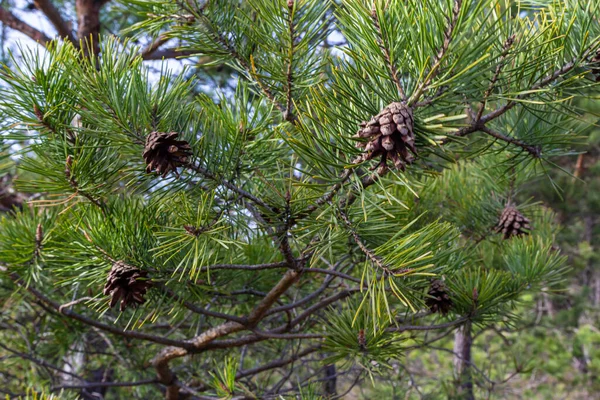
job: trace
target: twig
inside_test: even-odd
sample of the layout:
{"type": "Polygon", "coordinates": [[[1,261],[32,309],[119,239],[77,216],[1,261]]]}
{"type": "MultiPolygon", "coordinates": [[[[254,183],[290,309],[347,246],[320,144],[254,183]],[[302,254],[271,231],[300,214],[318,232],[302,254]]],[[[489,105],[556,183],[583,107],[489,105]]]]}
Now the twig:
{"type": "Polygon", "coordinates": [[[0,6],[0,21],[7,26],[20,32],[43,45],[46,46],[53,40],[47,36],[42,32],[19,19],[13,14],[4,8],[5,7],[0,6]]]}
{"type": "Polygon", "coordinates": [[[402,100],[406,102],[407,98],[406,95],[398,77],[398,73],[387,46],[384,39],[380,24],[379,16],[375,7],[374,7],[371,13],[371,17],[378,34],[377,42],[383,54],[385,62],[389,71],[392,80],[395,85],[402,100]]]}
{"type": "Polygon", "coordinates": [[[518,139],[504,135],[486,126],[480,127],[480,131],[485,133],[495,138],[514,145],[520,147],[536,158],[540,158],[541,154],[541,146],[536,146],[530,145],[518,139]]]}
{"type": "Polygon", "coordinates": [[[428,87],[431,82],[437,75],[443,59],[448,49],[453,36],[454,30],[457,24],[458,18],[462,4],[462,0],[455,0],[452,9],[452,17],[448,19],[448,24],[444,33],[444,39],[441,46],[433,59],[433,64],[427,76],[419,85],[411,97],[408,103],[411,105],[418,101],[422,94],[428,87]]]}
{"type": "Polygon", "coordinates": [[[93,382],[75,385],[68,385],[52,386],[50,389],[51,392],[58,391],[65,389],[85,389],[92,388],[115,387],[127,387],[140,386],[158,383],[157,378],[131,382],[93,382]]]}
{"type": "Polygon", "coordinates": [[[514,43],[515,35],[511,35],[505,42],[503,46],[503,50],[500,56],[499,62],[497,66],[494,74],[480,104],[475,121],[479,121],[481,118],[485,109],[486,103],[494,88],[496,84],[502,70],[504,66],[504,63],[510,49],[514,43]]]}
{"type": "Polygon", "coordinates": [[[284,118],[286,121],[293,122],[296,118],[293,113],[292,107],[293,105],[293,98],[292,94],[293,86],[293,58],[295,47],[295,37],[294,14],[295,2],[291,0],[288,4],[288,29],[290,44],[288,51],[288,62],[286,76],[286,105],[284,114],[284,118]]]}
{"type": "Polygon", "coordinates": [[[72,306],[80,303],[86,301],[92,300],[95,298],[91,297],[84,297],[77,299],[68,303],[63,304],[59,306],[57,311],[62,314],[63,313],[63,309],[68,308],[72,306]]]}

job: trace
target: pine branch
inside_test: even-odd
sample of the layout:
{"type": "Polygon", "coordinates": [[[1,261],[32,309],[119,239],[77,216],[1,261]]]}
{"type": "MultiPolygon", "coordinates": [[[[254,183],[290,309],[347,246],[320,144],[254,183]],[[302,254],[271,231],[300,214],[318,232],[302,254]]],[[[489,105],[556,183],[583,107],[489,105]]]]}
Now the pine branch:
{"type": "Polygon", "coordinates": [[[541,147],[528,144],[518,139],[507,136],[492,129],[486,126],[480,127],[480,131],[485,133],[495,138],[514,145],[520,147],[531,155],[536,158],[541,158],[541,147]]]}
{"type": "MultiPolygon", "coordinates": [[[[514,107],[520,103],[516,100],[522,100],[527,98],[537,91],[553,83],[560,78],[574,69],[578,65],[578,61],[587,59],[594,49],[592,45],[579,57],[575,57],[570,61],[546,76],[537,83],[531,86],[526,92],[515,97],[515,99],[509,101],[504,105],[482,116],[479,120],[475,119],[471,124],[454,132],[450,133],[448,138],[441,141],[441,144],[447,144],[451,139],[450,137],[463,137],[475,132],[487,129],[486,124],[503,115],[514,107]]],[[[532,154],[536,153],[535,148],[528,144],[518,141],[519,144],[515,143],[532,154]],[[531,147],[528,151],[524,146],[531,147]]],[[[498,139],[503,140],[508,137],[500,134],[498,139]]],[[[497,132],[491,135],[494,136],[497,132]]]]}
{"type": "MultiPolygon", "coordinates": [[[[210,329],[190,340],[186,341],[192,348],[194,352],[200,351],[208,344],[218,338],[233,333],[249,328],[254,327],[265,315],[268,310],[284,292],[294,284],[300,276],[299,272],[292,270],[288,270],[282,278],[248,316],[244,325],[236,322],[228,322],[210,329]]],[[[179,388],[176,382],[176,378],[169,366],[169,362],[173,359],[185,356],[189,353],[187,349],[180,347],[170,347],[162,350],[151,362],[157,371],[159,381],[167,386],[167,400],[175,400],[178,398],[179,388]]]]}
{"type": "Polygon", "coordinates": [[[70,27],[60,14],[59,10],[56,8],[51,0],[34,0],[34,4],[36,8],[43,12],[53,25],[57,31],[60,36],[68,40],[76,46],[78,45],[76,38],[74,36],[70,27]]]}
{"type": "Polygon", "coordinates": [[[487,114],[482,117],[479,122],[484,124],[502,115],[511,109],[519,103],[518,100],[522,100],[528,97],[536,91],[550,85],[558,79],[572,70],[578,65],[578,61],[587,59],[594,49],[591,45],[582,55],[581,57],[575,57],[569,62],[565,64],[560,68],[556,70],[542,79],[537,83],[533,85],[523,94],[516,96],[514,100],[510,100],[506,104],[487,114]]]}
{"type": "Polygon", "coordinates": [[[140,56],[144,59],[156,59],[150,57],[163,45],[168,42],[171,38],[164,35],[160,35],[157,39],[152,42],[145,48],[141,51],[140,56]]]}
{"type": "Polygon", "coordinates": [[[17,351],[6,346],[0,342],[0,348],[1,348],[18,357],[32,362],[37,365],[60,372],[60,373],[71,376],[81,381],[86,381],[78,375],[58,367],[46,361],[22,352],[17,351]]]}
{"type": "Polygon", "coordinates": [[[199,307],[189,302],[184,300],[174,292],[172,290],[161,284],[155,283],[154,286],[157,287],[164,293],[177,302],[182,304],[186,308],[193,312],[198,314],[216,318],[223,319],[230,321],[237,322],[241,324],[245,324],[245,319],[231,315],[214,311],[199,307]]]}
{"type": "Polygon", "coordinates": [[[152,60],[173,59],[191,56],[200,52],[196,50],[181,50],[177,48],[167,48],[165,49],[158,49],[147,54],[142,54],[142,58],[145,60],[152,60]]]}
{"type": "Polygon", "coordinates": [[[205,8],[210,2],[206,2],[200,9],[193,12],[196,16],[191,16],[185,20],[189,22],[194,20],[202,24],[212,35],[214,40],[221,46],[222,50],[229,54],[244,70],[248,75],[259,87],[263,93],[280,112],[285,117],[287,108],[278,101],[273,93],[257,74],[253,60],[248,61],[238,53],[238,52],[230,43],[226,36],[216,28],[213,23],[204,12],[205,8]]]}
{"type": "Polygon", "coordinates": [[[387,275],[394,275],[394,272],[387,266],[382,263],[381,258],[376,255],[373,251],[368,248],[362,239],[358,234],[354,228],[348,216],[342,211],[338,209],[338,212],[349,231],[353,239],[360,249],[371,261],[374,264],[382,270],[387,275]]]}
{"type": "Polygon", "coordinates": [[[198,165],[188,163],[184,165],[184,166],[223,186],[233,191],[238,194],[242,197],[251,201],[257,205],[264,208],[268,210],[274,211],[270,206],[260,199],[246,191],[236,186],[230,182],[224,179],[221,179],[216,176],[203,167],[198,165]]]}
{"type": "Polygon", "coordinates": [[[92,382],[76,385],[66,385],[52,386],[50,389],[51,392],[64,390],[65,389],[87,389],[98,388],[121,387],[129,387],[149,385],[158,383],[157,378],[130,382],[92,382]]]}
{"type": "Polygon", "coordinates": [[[392,332],[417,331],[425,331],[445,329],[458,326],[465,322],[467,319],[465,316],[454,321],[442,324],[434,325],[407,325],[389,328],[385,331],[392,332]]]}
{"type": "Polygon", "coordinates": [[[399,79],[397,70],[395,65],[392,60],[388,46],[385,42],[383,33],[381,29],[380,21],[379,16],[376,9],[374,3],[373,9],[371,12],[371,16],[378,35],[377,42],[383,54],[385,62],[390,74],[392,80],[395,85],[400,96],[403,101],[408,100],[399,79]]]}
{"type": "Polygon", "coordinates": [[[288,62],[286,74],[286,105],[284,114],[284,118],[286,121],[293,122],[296,118],[293,114],[292,106],[293,100],[292,96],[293,84],[293,59],[295,47],[295,36],[294,15],[295,1],[291,0],[288,3],[288,31],[290,43],[290,46],[288,50],[288,62]]]}
{"type": "Polygon", "coordinates": [[[462,0],[455,0],[453,6],[451,19],[448,19],[448,24],[444,33],[444,38],[441,46],[437,53],[433,59],[433,64],[426,78],[419,85],[409,100],[408,104],[411,105],[418,101],[421,96],[427,89],[432,80],[436,77],[444,57],[445,56],[453,37],[453,33],[456,27],[462,4],[462,0]]]}
{"type": "Polygon", "coordinates": [[[34,288],[27,285],[17,273],[11,272],[9,276],[11,280],[31,294],[43,304],[47,306],[58,314],[78,321],[84,324],[95,327],[108,332],[121,336],[134,339],[138,339],[171,346],[186,346],[185,342],[135,331],[127,330],[123,330],[113,325],[104,324],[93,319],[77,313],[69,309],[61,308],[61,304],[52,300],[34,288]]]}
{"type": "Polygon", "coordinates": [[[14,29],[24,34],[42,45],[47,46],[52,40],[41,31],[35,28],[24,22],[18,18],[13,14],[7,10],[2,6],[0,6],[0,22],[1,22],[10,28],[14,29]]]}
{"type": "Polygon", "coordinates": [[[487,101],[493,90],[504,66],[505,60],[513,44],[514,44],[515,36],[514,34],[505,41],[503,46],[503,50],[500,56],[499,62],[497,66],[494,74],[487,89],[481,102],[476,116],[475,121],[479,121],[483,114],[487,101]]]}
{"type": "Polygon", "coordinates": [[[274,269],[283,268],[287,268],[288,264],[287,262],[277,262],[273,263],[257,264],[252,265],[232,264],[217,264],[209,266],[202,267],[201,272],[207,272],[217,270],[250,270],[254,271],[259,270],[274,269]]]}

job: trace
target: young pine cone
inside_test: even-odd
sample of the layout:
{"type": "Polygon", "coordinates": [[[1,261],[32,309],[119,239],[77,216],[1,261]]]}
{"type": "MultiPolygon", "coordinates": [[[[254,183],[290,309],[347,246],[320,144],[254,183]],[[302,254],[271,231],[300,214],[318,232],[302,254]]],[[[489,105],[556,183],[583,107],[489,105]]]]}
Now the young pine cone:
{"type": "Polygon", "coordinates": [[[531,228],[530,220],[524,216],[512,205],[507,205],[501,215],[498,223],[495,228],[495,231],[504,234],[504,239],[508,239],[514,236],[528,235],[531,228]]]}
{"type": "Polygon", "coordinates": [[[414,143],[414,120],[412,110],[405,103],[395,102],[390,104],[368,122],[362,122],[356,137],[363,138],[367,138],[368,142],[360,142],[357,147],[364,148],[365,152],[358,161],[360,162],[372,159],[381,155],[378,172],[383,173],[387,167],[387,159],[391,160],[394,166],[404,171],[407,164],[410,164],[415,158],[409,151],[416,155],[417,153],[414,143]]]}
{"type": "Polygon", "coordinates": [[[443,281],[435,279],[431,281],[430,287],[428,291],[428,296],[425,301],[426,305],[432,313],[441,313],[446,316],[452,305],[452,302],[448,293],[447,292],[446,287],[443,281]]]}
{"type": "Polygon", "coordinates": [[[111,295],[110,308],[114,307],[120,299],[120,311],[124,311],[127,306],[131,306],[135,308],[136,306],[145,302],[144,296],[152,283],[146,278],[147,272],[126,264],[121,261],[114,263],[108,275],[106,284],[104,288],[103,295],[111,295]]]}
{"type": "Polygon", "coordinates": [[[146,172],[150,173],[154,170],[164,178],[168,173],[172,171],[177,175],[177,167],[187,162],[189,157],[192,155],[190,146],[188,142],[184,140],[176,140],[179,134],[176,132],[165,133],[161,132],[153,132],[147,137],[143,156],[147,165],[146,172]]]}

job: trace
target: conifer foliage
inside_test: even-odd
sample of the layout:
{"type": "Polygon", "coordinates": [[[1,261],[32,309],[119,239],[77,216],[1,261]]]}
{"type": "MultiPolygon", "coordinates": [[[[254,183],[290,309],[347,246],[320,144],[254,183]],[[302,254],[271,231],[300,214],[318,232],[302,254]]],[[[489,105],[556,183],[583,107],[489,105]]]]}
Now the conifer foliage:
{"type": "MultiPolygon", "coordinates": [[[[561,285],[567,259],[552,248],[557,227],[551,210],[520,197],[520,188],[532,179],[543,179],[555,156],[568,153],[570,141],[586,128],[571,100],[597,85],[595,56],[600,49],[599,3],[581,0],[554,1],[464,0],[196,0],[135,0],[103,6],[135,14],[117,36],[102,35],[91,46],[66,39],[45,42],[46,48],[20,50],[0,72],[3,94],[0,99],[3,159],[0,174],[9,174],[24,203],[2,214],[0,225],[0,295],[5,307],[0,355],[10,354],[9,366],[31,371],[29,380],[39,392],[64,392],[66,396],[111,392],[114,398],[261,398],[338,398],[359,383],[366,394],[416,352],[435,352],[443,341],[455,337],[456,372],[442,370],[432,387],[403,375],[399,385],[406,393],[423,389],[435,398],[442,389],[468,400],[498,388],[470,357],[479,330],[491,326],[519,326],[515,307],[525,298],[561,285]],[[174,73],[167,61],[147,65],[148,51],[135,45],[137,39],[152,35],[154,50],[168,42],[187,67],[174,73]],[[198,77],[214,74],[211,86],[198,77]]],[[[5,390],[15,394],[26,391],[21,380],[10,378],[5,390]]]]}

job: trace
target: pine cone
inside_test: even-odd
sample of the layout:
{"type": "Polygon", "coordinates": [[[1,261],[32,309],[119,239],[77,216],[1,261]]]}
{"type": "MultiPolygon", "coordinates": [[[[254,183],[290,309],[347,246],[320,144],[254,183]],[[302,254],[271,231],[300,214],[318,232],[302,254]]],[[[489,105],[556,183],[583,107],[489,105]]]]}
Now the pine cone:
{"type": "Polygon", "coordinates": [[[187,162],[189,157],[192,155],[190,146],[188,142],[184,140],[176,140],[179,134],[176,132],[165,133],[161,132],[153,132],[147,137],[143,156],[147,165],[146,172],[149,173],[154,170],[164,178],[168,173],[172,171],[178,176],[177,167],[187,162]]]}
{"type": "Polygon", "coordinates": [[[443,281],[435,279],[431,281],[431,284],[428,292],[428,296],[425,301],[426,305],[432,313],[437,313],[439,312],[446,316],[452,305],[452,302],[449,295],[446,290],[446,287],[443,281]]]}
{"type": "Polygon", "coordinates": [[[531,228],[530,220],[524,216],[512,205],[507,205],[501,215],[498,223],[495,228],[495,231],[504,234],[504,239],[508,239],[514,236],[528,235],[531,228]]]}
{"type": "Polygon", "coordinates": [[[108,275],[106,284],[104,288],[103,294],[112,296],[110,303],[110,308],[114,307],[120,298],[120,311],[124,311],[127,306],[131,306],[135,308],[138,304],[143,304],[145,301],[144,296],[152,283],[146,278],[147,272],[126,264],[121,261],[114,263],[108,275]]]}
{"type": "Polygon", "coordinates": [[[370,160],[381,155],[378,172],[383,173],[387,168],[387,160],[390,159],[393,163],[395,167],[404,171],[407,164],[411,164],[415,157],[409,151],[416,155],[417,153],[414,143],[414,122],[412,110],[405,103],[395,102],[387,106],[382,111],[367,122],[362,122],[356,137],[369,139],[369,141],[357,144],[357,147],[362,148],[367,152],[357,161],[360,162],[370,160]]]}
{"type": "Polygon", "coordinates": [[[600,49],[599,49],[591,60],[594,65],[591,69],[591,72],[594,77],[596,82],[600,82],[600,49]]]}

